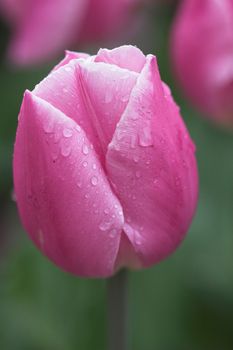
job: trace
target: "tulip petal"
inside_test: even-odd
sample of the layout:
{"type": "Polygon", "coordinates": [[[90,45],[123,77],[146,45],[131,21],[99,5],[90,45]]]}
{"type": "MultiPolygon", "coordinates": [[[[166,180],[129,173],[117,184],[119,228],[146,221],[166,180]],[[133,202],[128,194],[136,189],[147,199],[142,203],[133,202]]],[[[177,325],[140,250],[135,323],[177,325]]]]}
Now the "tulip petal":
{"type": "Polygon", "coordinates": [[[15,189],[20,215],[25,228],[29,233],[32,239],[41,251],[58,265],[69,272],[82,276],[104,277],[112,274],[115,267],[124,219],[120,203],[112,191],[101,165],[84,132],[80,126],[57,109],[42,99],[26,91],[20,115],[14,154],[14,177],[15,189]]]}
{"type": "Polygon", "coordinates": [[[63,59],[53,68],[53,72],[54,71],[67,64],[72,60],[74,59],[78,59],[82,58],[85,59],[91,56],[89,54],[77,52],[66,50],[64,59],[63,59]]]}
{"type": "Polygon", "coordinates": [[[100,158],[103,166],[105,162],[105,155],[108,143],[111,141],[116,125],[120,118],[127,104],[132,89],[139,74],[104,63],[95,63],[88,60],[78,59],[70,61],[70,63],[54,71],[35,88],[34,94],[42,98],[48,102],[81,125],[100,158]]]}
{"type": "Polygon", "coordinates": [[[34,1],[33,5],[30,9],[30,16],[25,16],[18,27],[15,31],[15,35],[11,43],[9,50],[9,56],[13,62],[23,65],[30,64],[35,64],[44,60],[48,59],[61,52],[64,48],[69,46],[73,41],[78,29],[76,24],[82,25],[82,21],[85,15],[86,11],[87,2],[83,0],[49,0],[51,1],[44,0],[42,1],[34,1]]]}
{"type": "Polygon", "coordinates": [[[106,154],[108,144],[111,140],[117,124],[121,117],[128,103],[129,97],[138,77],[138,74],[112,65],[101,62],[97,63],[87,60],[79,63],[79,72],[76,73],[81,75],[82,88],[84,92],[86,108],[89,110],[89,115],[92,115],[92,125],[95,125],[95,129],[97,130],[102,147],[104,155],[106,154]]]}
{"type": "Polygon", "coordinates": [[[79,66],[79,60],[71,60],[69,64],[63,66],[56,70],[51,72],[41,83],[37,85],[33,92],[37,96],[48,102],[67,116],[75,121],[80,125],[81,125],[89,140],[93,145],[103,165],[105,162],[102,147],[98,134],[92,123],[92,116],[89,111],[89,109],[83,95],[82,82],[82,78],[77,67],[79,66]]]}
{"type": "Polygon", "coordinates": [[[105,49],[100,49],[95,59],[96,62],[103,62],[116,65],[116,66],[130,70],[135,72],[140,73],[144,65],[145,65],[146,59],[144,55],[141,50],[134,46],[130,45],[125,45],[111,50],[105,49]]]}
{"type": "Polygon", "coordinates": [[[233,81],[233,0],[227,0],[219,1],[217,0],[187,0],[180,3],[171,32],[171,45],[172,65],[177,78],[187,97],[208,116],[216,121],[225,122],[231,124],[233,119],[233,88],[232,90],[233,81]]]}
{"type": "Polygon", "coordinates": [[[146,64],[143,69],[131,94],[128,105],[117,127],[106,156],[106,168],[113,187],[122,205],[126,222],[124,226],[124,230],[142,264],[147,267],[157,262],[171,253],[177,246],[183,238],[189,226],[194,213],[197,199],[197,172],[193,145],[186,129],[179,115],[178,109],[172,99],[166,86],[161,82],[155,57],[148,55],[146,64]]]}

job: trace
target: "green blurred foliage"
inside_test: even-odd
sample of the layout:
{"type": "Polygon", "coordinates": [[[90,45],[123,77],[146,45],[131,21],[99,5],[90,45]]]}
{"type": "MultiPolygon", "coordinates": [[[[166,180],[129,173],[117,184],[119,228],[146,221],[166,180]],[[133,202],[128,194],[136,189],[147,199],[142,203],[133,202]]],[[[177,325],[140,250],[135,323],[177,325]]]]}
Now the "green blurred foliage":
{"type": "MultiPolygon", "coordinates": [[[[167,260],[150,269],[130,274],[130,326],[132,350],[233,350],[233,198],[233,134],[212,124],[203,118],[189,106],[177,88],[169,69],[168,39],[171,20],[173,13],[170,8],[162,8],[154,20],[156,39],[151,37],[151,51],[157,54],[163,79],[171,86],[176,99],[180,105],[185,121],[196,144],[200,179],[200,198],[196,216],[187,238],[175,254],[167,260]]],[[[51,350],[102,349],[106,348],[105,289],[105,280],[86,280],[73,277],[59,270],[44,258],[29,241],[20,225],[15,205],[10,198],[12,187],[11,167],[13,144],[17,122],[17,117],[23,92],[26,88],[30,89],[47,74],[53,64],[36,70],[18,71],[6,65],[3,59],[3,54],[8,38],[8,33],[5,27],[1,25],[0,49],[2,53],[0,67],[1,116],[0,123],[0,172],[1,176],[0,201],[0,350],[51,350]]]]}

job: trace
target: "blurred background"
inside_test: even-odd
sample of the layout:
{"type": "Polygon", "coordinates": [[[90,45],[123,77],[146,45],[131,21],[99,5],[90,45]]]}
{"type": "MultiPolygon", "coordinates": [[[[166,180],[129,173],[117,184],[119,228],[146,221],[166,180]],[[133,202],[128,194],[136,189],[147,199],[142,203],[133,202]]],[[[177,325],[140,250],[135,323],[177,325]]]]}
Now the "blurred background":
{"type": "MultiPolygon", "coordinates": [[[[233,350],[233,153],[233,133],[210,122],[190,106],[178,88],[170,70],[168,46],[171,23],[176,9],[176,2],[160,1],[160,5],[146,10],[140,28],[134,36],[118,39],[117,43],[134,43],[146,53],[154,53],[158,58],[162,79],[170,85],[176,100],[181,107],[182,115],[196,145],[200,180],[200,194],[197,212],[187,237],[181,247],[169,259],[147,270],[130,273],[130,331],[133,350],[233,350]]],[[[2,17],[0,25],[0,96],[1,106],[0,129],[0,350],[50,350],[105,349],[106,343],[105,296],[106,298],[105,281],[79,279],[62,272],[41,255],[28,239],[20,223],[13,197],[12,170],[12,155],[18,114],[24,90],[33,88],[50,70],[59,61],[58,57],[48,63],[34,67],[17,68],[9,64],[5,57],[11,34],[9,26],[2,17]]],[[[77,50],[94,53],[100,43],[76,45],[77,50]]],[[[115,42],[107,41],[108,48],[115,46],[115,42]]]]}

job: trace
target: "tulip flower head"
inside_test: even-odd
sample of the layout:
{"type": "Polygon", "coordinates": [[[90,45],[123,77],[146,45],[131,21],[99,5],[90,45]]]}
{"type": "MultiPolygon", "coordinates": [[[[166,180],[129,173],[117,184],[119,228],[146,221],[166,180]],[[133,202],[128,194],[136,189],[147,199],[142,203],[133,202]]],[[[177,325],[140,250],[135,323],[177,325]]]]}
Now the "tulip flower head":
{"type": "Polygon", "coordinates": [[[176,76],[180,82],[183,89],[187,96],[201,111],[214,120],[222,123],[233,124],[233,0],[184,0],[181,4],[174,22],[171,38],[171,52],[172,62],[176,76]]]}
{"type": "Polygon", "coordinates": [[[156,60],[153,55],[146,56],[134,46],[123,46],[112,50],[102,49],[94,56],[68,52],[65,58],[32,92],[26,90],[20,112],[14,154],[14,183],[18,208],[24,227],[38,248],[56,264],[65,270],[80,276],[103,277],[112,275],[122,266],[137,268],[149,267],[163,259],[173,252],[183,239],[189,227],[196,207],[198,186],[195,149],[168,87],[161,81],[156,60]]]}

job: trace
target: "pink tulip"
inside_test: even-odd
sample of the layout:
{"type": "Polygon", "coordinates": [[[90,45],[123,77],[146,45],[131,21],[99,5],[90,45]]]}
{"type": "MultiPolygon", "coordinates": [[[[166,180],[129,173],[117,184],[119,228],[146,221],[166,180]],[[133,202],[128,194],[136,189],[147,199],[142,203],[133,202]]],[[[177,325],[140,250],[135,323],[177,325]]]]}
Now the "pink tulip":
{"type": "Polygon", "coordinates": [[[174,22],[171,39],[172,61],[176,75],[180,82],[186,94],[192,101],[201,110],[215,120],[225,123],[233,123],[233,0],[184,0],[181,4],[174,22]]]}
{"type": "Polygon", "coordinates": [[[194,146],[180,116],[178,108],[173,100],[168,87],[161,81],[155,57],[151,54],[145,57],[140,50],[132,46],[123,46],[112,50],[102,49],[94,56],[68,52],[66,57],[32,92],[26,91],[21,108],[14,153],[14,183],[18,207],[24,227],[38,248],[56,264],[65,270],[80,276],[102,277],[111,275],[122,266],[137,268],[149,267],[172,253],[183,239],[189,227],[196,207],[198,184],[194,146]]]}
{"type": "Polygon", "coordinates": [[[132,26],[133,19],[135,18],[135,11],[138,3],[145,0],[0,0],[0,8],[2,13],[10,24],[13,32],[13,37],[9,49],[9,58],[15,63],[21,65],[34,64],[42,62],[51,58],[63,52],[65,48],[84,41],[101,40],[107,40],[115,36],[120,32],[124,32],[126,26],[132,26]]]}

